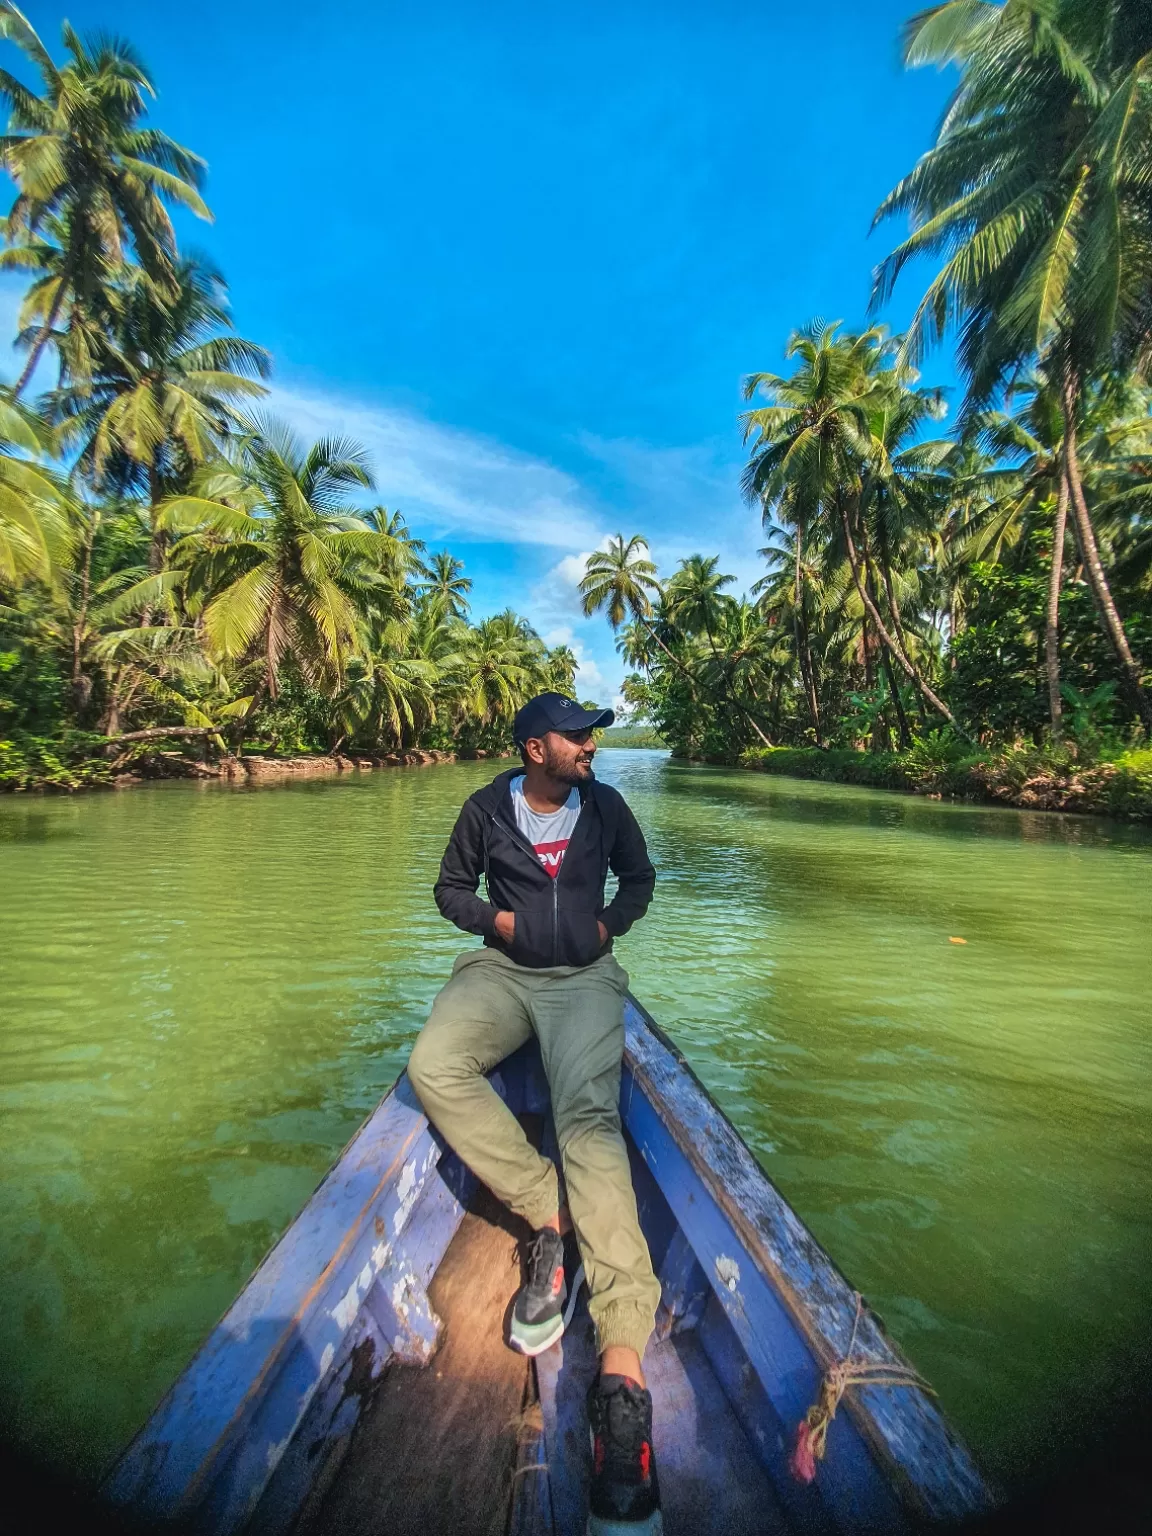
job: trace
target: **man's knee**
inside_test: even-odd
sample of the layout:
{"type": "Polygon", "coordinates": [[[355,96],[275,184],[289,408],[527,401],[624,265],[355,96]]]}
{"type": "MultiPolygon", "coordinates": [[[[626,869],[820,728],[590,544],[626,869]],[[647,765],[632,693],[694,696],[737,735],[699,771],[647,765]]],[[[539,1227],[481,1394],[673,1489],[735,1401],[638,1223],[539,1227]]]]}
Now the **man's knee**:
{"type": "Polygon", "coordinates": [[[408,1078],[425,1108],[435,1100],[445,1080],[446,1057],[430,1040],[426,1032],[421,1032],[413,1047],[407,1068],[408,1078]]]}
{"type": "Polygon", "coordinates": [[[426,1029],[417,1038],[412,1050],[407,1069],[409,1080],[426,1109],[452,1087],[481,1074],[480,1065],[469,1053],[437,1041],[435,1034],[426,1029]]]}
{"type": "Polygon", "coordinates": [[[557,1141],[561,1152],[571,1151],[582,1143],[602,1141],[622,1142],[622,1129],[618,1103],[599,1102],[585,1098],[579,1098],[564,1108],[556,1118],[557,1141]]]}

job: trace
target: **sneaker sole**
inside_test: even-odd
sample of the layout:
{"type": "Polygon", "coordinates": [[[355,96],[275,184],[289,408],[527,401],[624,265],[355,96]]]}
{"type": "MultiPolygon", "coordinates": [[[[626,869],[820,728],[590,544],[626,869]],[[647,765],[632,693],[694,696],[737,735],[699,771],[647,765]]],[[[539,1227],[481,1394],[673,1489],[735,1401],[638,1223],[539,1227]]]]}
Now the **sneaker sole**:
{"type": "Polygon", "coordinates": [[[515,1321],[509,1326],[509,1343],[513,1349],[529,1357],[534,1357],[544,1352],[560,1339],[571,1321],[580,1289],[585,1279],[584,1268],[581,1264],[575,1273],[564,1311],[554,1320],[554,1324],[548,1333],[538,1338],[527,1339],[517,1336],[515,1332],[515,1321]]]}

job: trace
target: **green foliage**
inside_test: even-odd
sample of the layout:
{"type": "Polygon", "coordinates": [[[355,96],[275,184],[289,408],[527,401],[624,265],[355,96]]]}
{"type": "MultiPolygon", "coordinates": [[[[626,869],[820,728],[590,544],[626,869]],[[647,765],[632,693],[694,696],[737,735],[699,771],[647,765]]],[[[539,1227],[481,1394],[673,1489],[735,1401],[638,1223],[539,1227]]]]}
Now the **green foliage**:
{"type": "MultiPolygon", "coordinates": [[[[721,762],[755,759],[783,770],[939,794],[1071,798],[1137,815],[1148,776],[1138,754],[1152,716],[1139,659],[1152,657],[1152,389],[1152,247],[1145,234],[1152,169],[1152,29],[1136,0],[1029,0],[1001,7],[951,0],[909,23],[907,61],[954,65],[960,89],[937,143],[880,210],[913,215],[913,230],[878,273],[882,295],[913,255],[940,256],[944,264],[905,337],[814,320],[787,340],[788,371],[748,375],[744,491],[763,513],[765,575],[740,597],[715,554],[691,553],[663,580],[644,537],[617,535],[591,555],[578,586],[585,615],[604,614],[630,673],[622,687],[631,725],[606,741],[649,740],[721,762]],[[958,431],[937,438],[944,400],[916,371],[925,344],[957,324],[969,391],[958,431]]],[[[535,691],[577,692],[578,657],[567,645],[549,649],[521,614],[471,615],[471,579],[449,550],[429,553],[397,511],[369,503],[370,469],[356,442],[297,443],[277,423],[251,419],[271,358],[232,331],[226,283],[209,261],[178,251],[169,206],[202,214],[203,162],[146,121],[153,81],[128,44],[64,34],[60,65],[13,4],[0,0],[0,43],[22,49],[36,89],[0,71],[10,122],[1,152],[15,189],[0,266],[29,276],[17,341],[29,355],[16,389],[0,391],[0,785],[75,787],[107,778],[110,758],[93,742],[176,724],[211,729],[232,748],[281,753],[504,749],[515,710],[535,691]],[[38,356],[52,352],[58,384],[31,409],[18,399],[38,356]]]]}
{"type": "Polygon", "coordinates": [[[667,744],[663,737],[653,727],[624,725],[610,727],[601,734],[599,745],[606,748],[665,748],[667,744]]]}
{"type": "Polygon", "coordinates": [[[86,733],[66,732],[51,739],[19,732],[0,736],[0,791],[18,791],[41,789],[69,791],[105,785],[110,781],[109,763],[93,755],[103,741],[86,733]]]}

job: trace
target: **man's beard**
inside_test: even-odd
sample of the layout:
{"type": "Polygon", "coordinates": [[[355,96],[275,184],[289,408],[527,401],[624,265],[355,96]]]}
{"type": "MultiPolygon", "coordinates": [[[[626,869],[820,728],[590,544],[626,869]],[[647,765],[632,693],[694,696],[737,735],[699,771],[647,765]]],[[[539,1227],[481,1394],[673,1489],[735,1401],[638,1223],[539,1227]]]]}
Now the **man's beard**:
{"type": "Polygon", "coordinates": [[[591,759],[587,761],[587,767],[581,768],[577,762],[570,763],[547,749],[543,767],[550,776],[562,783],[577,787],[594,777],[591,759]]]}

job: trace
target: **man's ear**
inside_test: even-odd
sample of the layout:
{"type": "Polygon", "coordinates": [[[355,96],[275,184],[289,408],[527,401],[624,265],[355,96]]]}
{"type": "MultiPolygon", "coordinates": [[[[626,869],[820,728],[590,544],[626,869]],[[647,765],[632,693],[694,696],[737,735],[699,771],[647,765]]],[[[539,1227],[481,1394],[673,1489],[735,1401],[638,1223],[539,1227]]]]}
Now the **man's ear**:
{"type": "Polygon", "coordinates": [[[530,761],[538,766],[543,765],[546,756],[544,743],[541,739],[531,738],[525,742],[525,752],[530,761]]]}

